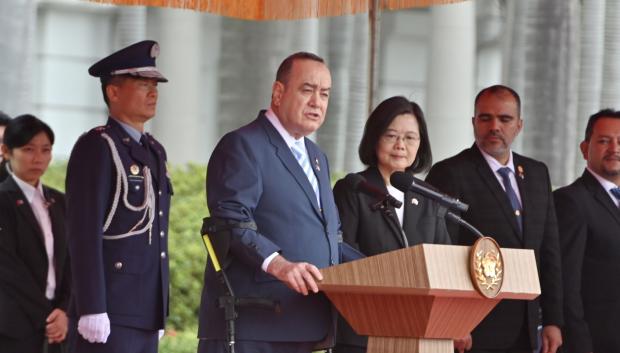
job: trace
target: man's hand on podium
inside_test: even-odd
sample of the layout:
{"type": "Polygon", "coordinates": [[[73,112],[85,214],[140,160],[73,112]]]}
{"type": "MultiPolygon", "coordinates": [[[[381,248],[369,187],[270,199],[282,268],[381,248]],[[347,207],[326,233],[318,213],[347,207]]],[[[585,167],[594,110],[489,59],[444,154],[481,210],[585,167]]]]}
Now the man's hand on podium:
{"type": "Polygon", "coordinates": [[[305,296],[309,294],[309,292],[316,293],[318,292],[318,287],[317,282],[323,280],[323,277],[319,269],[315,266],[311,264],[303,262],[294,263],[287,260],[282,255],[277,255],[269,264],[266,272],[272,275],[287,285],[291,289],[305,296]]]}
{"type": "Polygon", "coordinates": [[[464,351],[469,350],[472,348],[472,338],[471,334],[469,334],[465,337],[460,339],[455,339],[454,342],[454,348],[460,353],[464,353],[464,351]]]}
{"type": "Polygon", "coordinates": [[[559,327],[555,325],[549,325],[543,327],[542,336],[542,348],[541,353],[555,353],[562,344],[563,343],[562,338],[561,331],[559,327]]]}

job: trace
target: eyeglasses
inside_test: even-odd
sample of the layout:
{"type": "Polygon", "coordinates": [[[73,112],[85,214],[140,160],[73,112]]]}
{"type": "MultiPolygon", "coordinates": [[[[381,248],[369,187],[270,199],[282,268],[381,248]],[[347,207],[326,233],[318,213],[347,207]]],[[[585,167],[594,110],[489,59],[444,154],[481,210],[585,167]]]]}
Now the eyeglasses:
{"type": "Polygon", "coordinates": [[[420,141],[420,137],[419,137],[415,135],[400,135],[393,133],[386,133],[381,136],[382,140],[387,143],[391,144],[395,144],[397,141],[402,140],[406,145],[411,146],[418,144],[420,141]]]}

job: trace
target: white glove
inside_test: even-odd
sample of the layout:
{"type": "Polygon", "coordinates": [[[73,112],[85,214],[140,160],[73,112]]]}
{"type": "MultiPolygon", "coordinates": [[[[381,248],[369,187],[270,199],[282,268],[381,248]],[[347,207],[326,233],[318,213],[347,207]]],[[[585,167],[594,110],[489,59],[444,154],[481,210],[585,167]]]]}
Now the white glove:
{"type": "Polygon", "coordinates": [[[91,343],[106,343],[111,330],[110,329],[110,322],[107,313],[102,313],[98,314],[90,314],[81,316],[78,322],[78,331],[84,339],[91,343]]]}
{"type": "Polygon", "coordinates": [[[158,339],[161,340],[161,339],[164,335],[165,333],[164,329],[160,329],[158,332],[158,339]]]}

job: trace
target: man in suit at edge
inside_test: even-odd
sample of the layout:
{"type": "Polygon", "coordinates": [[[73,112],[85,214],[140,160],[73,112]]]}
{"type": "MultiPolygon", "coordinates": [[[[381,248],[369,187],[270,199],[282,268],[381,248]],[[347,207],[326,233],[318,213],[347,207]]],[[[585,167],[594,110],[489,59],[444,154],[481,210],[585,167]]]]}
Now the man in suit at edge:
{"type": "MultiPolygon", "coordinates": [[[[206,187],[209,210],[212,217],[240,222],[255,222],[257,230],[233,229],[230,234],[230,254],[232,261],[226,271],[237,296],[266,297],[280,302],[281,313],[258,308],[246,307],[239,308],[239,316],[236,322],[236,349],[241,352],[309,353],[320,342],[333,333],[334,316],[329,302],[324,295],[318,292],[317,282],[323,279],[319,269],[339,263],[340,251],[338,214],[331,190],[327,158],[317,145],[305,137],[317,130],[324,121],[331,88],[331,75],[322,58],[310,53],[301,52],[290,55],[281,63],[272,87],[271,105],[269,109],[260,111],[256,120],[224,136],[217,145],[209,161],[206,187]]],[[[211,264],[207,262],[200,312],[198,353],[226,352],[224,311],[217,307],[218,285],[211,264]]]]}
{"type": "Polygon", "coordinates": [[[71,262],[73,289],[69,315],[76,320],[78,333],[75,344],[75,353],[155,353],[168,315],[169,274],[167,245],[168,217],[172,189],[166,166],[166,153],[162,145],[144,130],[144,124],[155,116],[158,97],[158,83],[168,81],[156,68],[155,60],[159,53],[159,46],[155,41],[145,40],[126,47],[100,60],[89,68],[89,75],[100,78],[103,97],[110,113],[106,125],[94,128],[80,137],[72,150],[67,169],[66,186],[68,239],[71,262]]]}
{"type": "MultiPolygon", "coordinates": [[[[510,146],[522,128],[523,122],[520,115],[520,99],[517,93],[509,87],[497,85],[482,89],[475,99],[475,115],[472,119],[475,139],[474,145],[454,156],[438,163],[431,168],[426,180],[439,189],[467,203],[471,207],[462,216],[486,235],[492,237],[504,248],[521,248],[534,250],[541,281],[541,296],[533,301],[502,300],[472,333],[473,344],[472,352],[508,352],[513,353],[530,352],[537,347],[537,328],[540,323],[542,312],[542,353],[554,353],[562,343],[560,328],[563,323],[562,304],[561,265],[557,226],[550,181],[547,168],[543,163],[512,152],[510,146]]],[[[475,235],[464,229],[448,227],[455,244],[472,245],[476,239],[475,235]]]]}
{"type": "MultiPolygon", "coordinates": [[[[0,111],[0,147],[3,142],[3,137],[5,129],[11,119],[9,116],[2,111],[0,111]]],[[[4,160],[2,151],[0,151],[0,182],[4,181],[10,173],[8,167],[8,163],[4,160]]]]}
{"type": "Polygon", "coordinates": [[[584,142],[579,145],[588,167],[575,182],[554,192],[562,254],[564,294],[565,343],[561,350],[568,353],[610,352],[620,352],[620,338],[615,321],[620,314],[620,286],[617,281],[620,276],[620,208],[620,111],[605,109],[591,116],[587,124],[584,142]]]}

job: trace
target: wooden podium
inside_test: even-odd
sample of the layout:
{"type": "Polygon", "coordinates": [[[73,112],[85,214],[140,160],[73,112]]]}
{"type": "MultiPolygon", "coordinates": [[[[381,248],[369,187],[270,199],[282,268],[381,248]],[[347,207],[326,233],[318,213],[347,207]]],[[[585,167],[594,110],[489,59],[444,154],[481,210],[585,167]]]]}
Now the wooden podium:
{"type": "Polygon", "coordinates": [[[477,292],[470,278],[469,267],[469,247],[463,246],[428,244],[421,244],[413,247],[397,250],[320,270],[325,278],[319,285],[340,313],[358,334],[369,336],[367,353],[453,353],[453,339],[466,337],[501,299],[513,299],[532,300],[541,293],[534,252],[530,250],[516,249],[501,249],[504,265],[504,283],[497,298],[487,299],[477,292]]]}

